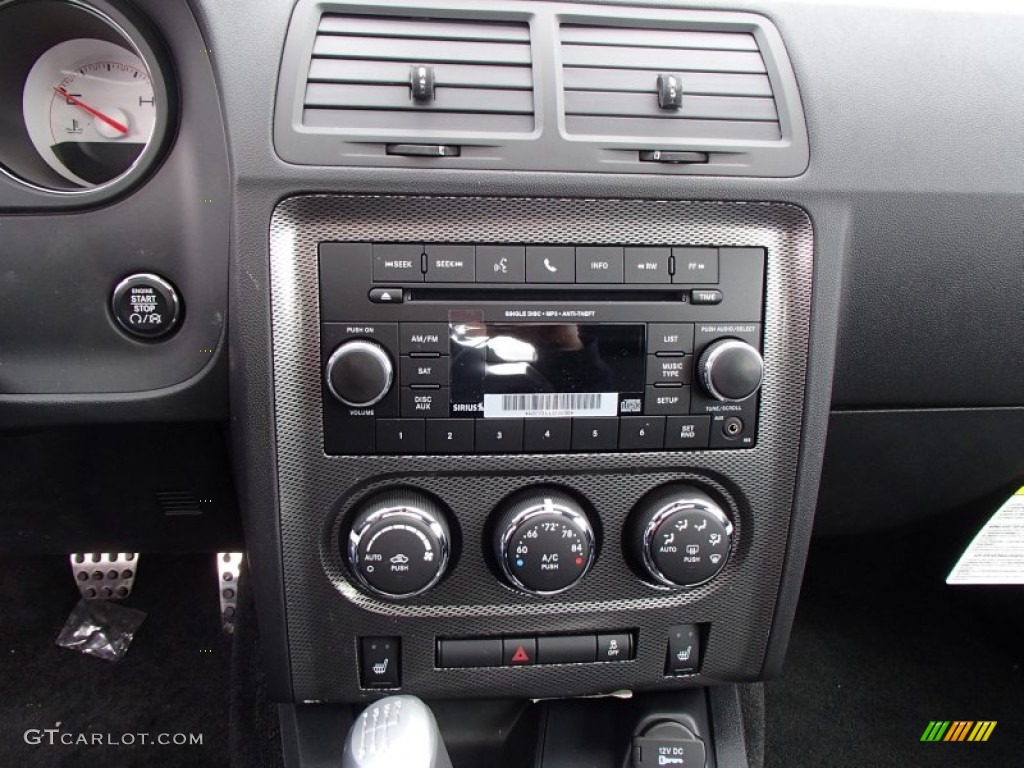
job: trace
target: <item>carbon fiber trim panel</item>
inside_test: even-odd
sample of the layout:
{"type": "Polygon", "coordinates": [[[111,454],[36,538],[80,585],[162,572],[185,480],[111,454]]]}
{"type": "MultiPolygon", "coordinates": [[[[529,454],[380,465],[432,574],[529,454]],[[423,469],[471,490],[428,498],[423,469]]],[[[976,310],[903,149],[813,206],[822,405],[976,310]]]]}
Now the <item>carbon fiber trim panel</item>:
{"type": "Polygon", "coordinates": [[[274,381],[285,596],[295,699],[360,701],[378,695],[359,689],[355,652],[359,635],[400,635],[403,641],[402,684],[406,691],[432,697],[476,695],[561,696],[629,689],[654,689],[758,677],[775,610],[789,529],[803,408],[811,296],[813,237],[810,221],[801,209],[783,204],[660,201],[412,197],[358,197],[320,195],[288,198],[277,206],[270,226],[274,381]],[[764,341],[765,374],[756,448],[705,452],[433,457],[327,457],[323,452],[320,392],[317,245],[325,240],[654,244],[671,243],[766,247],[768,255],[764,341]],[[429,593],[405,602],[383,602],[355,589],[336,549],[340,521],[365,493],[399,484],[420,487],[444,499],[450,509],[456,552],[445,579],[429,593]],[[525,597],[503,586],[488,560],[487,517],[500,500],[518,488],[539,482],[570,488],[590,501],[600,544],[593,570],[574,588],[554,598],[525,597]],[[732,554],[722,575],[699,589],[671,593],[643,582],[625,561],[620,533],[625,516],[640,497],[665,482],[692,481],[718,496],[736,524],[732,554]],[[638,632],[638,657],[630,662],[475,670],[434,668],[434,637],[595,631],[628,628],[638,632]],[[663,676],[667,626],[686,622],[709,623],[701,674],[681,679],[663,676]]]}

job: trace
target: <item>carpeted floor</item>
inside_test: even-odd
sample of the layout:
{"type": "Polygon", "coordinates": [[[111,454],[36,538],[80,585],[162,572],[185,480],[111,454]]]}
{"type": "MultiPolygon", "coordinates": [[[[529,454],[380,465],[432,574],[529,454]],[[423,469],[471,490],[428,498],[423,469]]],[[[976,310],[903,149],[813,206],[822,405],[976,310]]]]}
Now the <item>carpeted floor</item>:
{"type": "Polygon", "coordinates": [[[769,768],[870,766],[1003,768],[1024,763],[1024,588],[948,588],[943,581],[976,522],[952,518],[912,529],[883,532],[866,537],[814,541],[783,677],[766,685],[767,735],[766,764],[769,768]],[[919,740],[930,720],[994,720],[998,722],[987,743],[923,743],[919,740]]]}
{"type": "Polygon", "coordinates": [[[134,592],[125,604],[148,613],[124,659],[113,663],[57,647],[54,640],[79,597],[64,557],[19,557],[0,560],[0,600],[3,604],[0,648],[0,766],[223,766],[228,764],[230,643],[221,637],[214,561],[212,556],[143,555],[134,592]],[[104,740],[125,741],[125,734],[201,734],[202,745],[185,746],[61,744],[59,740],[103,734],[104,740]],[[39,745],[26,744],[25,731],[59,728],[52,747],[45,732],[39,745]]]}

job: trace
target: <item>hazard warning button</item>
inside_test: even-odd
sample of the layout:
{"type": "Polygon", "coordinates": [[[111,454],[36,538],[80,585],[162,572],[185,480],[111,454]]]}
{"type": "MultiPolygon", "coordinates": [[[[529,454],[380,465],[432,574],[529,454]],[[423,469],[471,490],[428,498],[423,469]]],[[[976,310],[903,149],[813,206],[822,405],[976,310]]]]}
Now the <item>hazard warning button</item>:
{"type": "Polygon", "coordinates": [[[536,663],[536,638],[503,638],[503,665],[508,666],[526,666],[536,663]]]}

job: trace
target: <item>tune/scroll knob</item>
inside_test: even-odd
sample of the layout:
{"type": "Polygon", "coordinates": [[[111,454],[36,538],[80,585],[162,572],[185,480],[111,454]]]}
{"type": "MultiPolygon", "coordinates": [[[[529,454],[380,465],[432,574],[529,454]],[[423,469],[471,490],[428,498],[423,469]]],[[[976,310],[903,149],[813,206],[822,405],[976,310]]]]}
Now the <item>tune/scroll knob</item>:
{"type": "Polygon", "coordinates": [[[377,594],[392,598],[407,598],[423,593],[436,584],[444,573],[448,563],[450,550],[450,534],[441,505],[428,496],[418,491],[402,489],[378,494],[362,504],[353,520],[347,542],[342,548],[347,556],[349,566],[363,586],[377,594]]]}
{"type": "Polygon", "coordinates": [[[511,585],[521,591],[538,595],[554,595],[572,587],[587,573],[594,559],[595,539],[592,526],[580,503],[563,491],[531,488],[514,496],[506,503],[495,530],[495,553],[504,574],[511,585]]]}
{"type": "Polygon", "coordinates": [[[690,486],[680,484],[665,487],[642,500],[631,518],[629,535],[637,561],[652,578],[663,585],[678,587],[694,587],[711,580],[724,568],[730,552],[733,525],[721,507],[705,493],[690,486]]]}
{"type": "Polygon", "coordinates": [[[756,393],[760,387],[763,375],[763,359],[755,347],[738,339],[726,338],[715,341],[706,348],[698,362],[698,379],[708,394],[720,401],[742,401],[756,393]]]}
{"type": "Polygon", "coordinates": [[[331,354],[326,366],[326,379],[329,390],[339,401],[351,407],[360,408],[370,407],[381,401],[390,391],[394,378],[394,366],[388,354],[379,344],[364,340],[352,340],[342,344],[331,354]]]}

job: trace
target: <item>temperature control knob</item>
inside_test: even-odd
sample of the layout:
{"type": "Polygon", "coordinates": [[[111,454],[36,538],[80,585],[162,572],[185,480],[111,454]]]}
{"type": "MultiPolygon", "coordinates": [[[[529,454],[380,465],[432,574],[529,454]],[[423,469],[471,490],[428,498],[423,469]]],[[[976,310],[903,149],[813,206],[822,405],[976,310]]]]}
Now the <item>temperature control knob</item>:
{"type": "Polygon", "coordinates": [[[394,378],[394,368],[388,353],[378,344],[365,340],[352,340],[342,344],[331,354],[326,366],[326,379],[329,390],[339,401],[351,407],[360,408],[370,407],[381,401],[390,391],[394,378]]]}
{"type": "Polygon", "coordinates": [[[410,490],[396,490],[377,495],[362,504],[353,521],[345,548],[349,566],[363,586],[377,594],[392,598],[406,598],[423,593],[435,585],[444,573],[449,559],[450,543],[449,531],[441,506],[425,494],[410,490]]]}
{"type": "Polygon", "coordinates": [[[708,394],[720,401],[734,402],[745,400],[757,392],[761,385],[763,374],[763,360],[757,349],[748,343],[738,339],[727,338],[716,341],[709,345],[699,359],[697,375],[701,384],[708,394]]]}
{"type": "Polygon", "coordinates": [[[595,545],[593,529],[578,500],[561,491],[540,489],[521,492],[507,501],[496,528],[495,553],[503,573],[512,586],[524,592],[539,595],[554,595],[572,587],[587,573],[593,561],[595,545]]]}
{"type": "Polygon", "coordinates": [[[633,542],[637,561],[652,578],[661,584],[676,587],[694,587],[713,579],[724,568],[730,552],[733,525],[720,506],[706,494],[690,486],[674,485],[660,490],[642,500],[632,515],[630,537],[633,542]]]}

